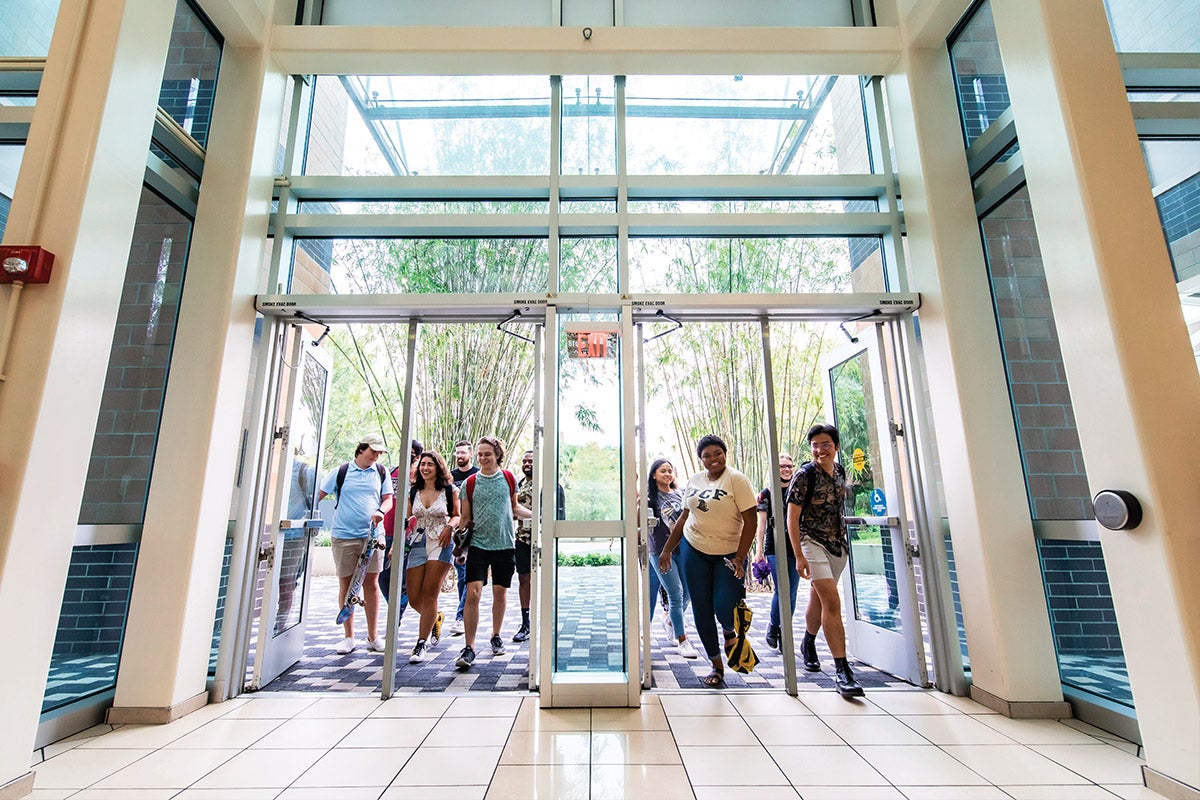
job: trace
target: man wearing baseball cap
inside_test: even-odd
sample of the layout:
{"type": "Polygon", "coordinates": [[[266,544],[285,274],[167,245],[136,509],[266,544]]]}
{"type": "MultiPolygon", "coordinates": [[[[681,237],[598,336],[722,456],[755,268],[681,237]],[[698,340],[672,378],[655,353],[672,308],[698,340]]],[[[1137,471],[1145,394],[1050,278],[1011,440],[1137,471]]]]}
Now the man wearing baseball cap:
{"type": "MultiPolygon", "coordinates": [[[[369,433],[360,440],[353,459],[329,473],[320,487],[319,500],[329,495],[337,495],[332,527],[332,553],[339,582],[339,606],[344,603],[358,560],[369,536],[382,537],[381,522],[393,503],[393,487],[385,466],[376,462],[387,450],[382,436],[369,433]]],[[[378,575],[384,564],[384,547],[379,547],[373,554],[363,582],[363,598],[367,629],[367,650],[381,652],[385,649],[385,640],[376,631],[379,600],[378,575]]],[[[355,649],[354,613],[343,623],[345,638],[334,650],[344,656],[355,649]]]]}

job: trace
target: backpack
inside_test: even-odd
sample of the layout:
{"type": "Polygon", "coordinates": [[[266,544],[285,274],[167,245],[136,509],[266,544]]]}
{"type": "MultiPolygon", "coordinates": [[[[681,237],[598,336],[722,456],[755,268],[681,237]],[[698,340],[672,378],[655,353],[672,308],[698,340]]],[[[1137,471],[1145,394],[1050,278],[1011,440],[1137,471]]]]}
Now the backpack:
{"type": "MultiPolygon", "coordinates": [[[[473,492],[477,473],[474,473],[466,479],[465,486],[465,490],[468,501],[468,503],[472,503],[473,492]]],[[[516,483],[514,475],[508,469],[501,469],[508,483],[510,491],[510,495],[516,493],[516,483]]]]}
{"type": "MultiPolygon", "coordinates": [[[[820,468],[816,466],[815,462],[809,461],[804,464],[793,478],[792,483],[793,485],[802,473],[807,475],[807,483],[803,502],[801,506],[802,509],[808,506],[811,501],[815,486],[815,470],[820,468]]],[[[843,467],[840,462],[835,461],[835,473],[844,480],[846,475],[843,467]]],[[[790,484],[788,494],[790,495],[790,484]]]]}
{"type": "MultiPolygon", "coordinates": [[[[349,462],[344,462],[338,469],[335,488],[336,499],[334,508],[336,509],[340,503],[340,496],[341,490],[347,476],[349,467],[349,462]]],[[[380,477],[382,489],[383,481],[389,480],[386,468],[378,462],[374,465],[380,477]]]]}

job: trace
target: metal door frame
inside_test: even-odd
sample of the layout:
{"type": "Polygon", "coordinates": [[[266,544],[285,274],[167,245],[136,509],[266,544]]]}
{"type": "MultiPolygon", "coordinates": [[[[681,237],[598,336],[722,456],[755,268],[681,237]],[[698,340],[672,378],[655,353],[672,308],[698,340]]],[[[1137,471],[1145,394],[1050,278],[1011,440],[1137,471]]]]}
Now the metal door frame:
{"type": "Polygon", "coordinates": [[[871,372],[871,396],[880,461],[874,468],[885,475],[887,515],[845,518],[848,524],[879,526],[887,530],[891,540],[901,627],[900,632],[880,627],[858,617],[854,588],[854,555],[851,547],[850,561],[841,579],[847,650],[865,662],[921,687],[929,684],[925,657],[922,619],[918,609],[914,563],[917,552],[909,543],[909,521],[905,499],[906,482],[901,474],[902,465],[897,440],[905,429],[904,421],[896,411],[892,387],[893,379],[884,360],[884,328],[892,323],[881,321],[872,325],[849,344],[831,352],[822,361],[827,419],[836,424],[832,370],[865,352],[871,372]]]}
{"type": "Polygon", "coordinates": [[[267,467],[266,474],[275,476],[275,486],[270,498],[264,496],[270,484],[269,479],[260,486],[261,503],[269,503],[264,519],[271,533],[270,543],[260,553],[256,564],[265,558],[267,563],[257,637],[253,646],[254,664],[247,688],[253,691],[270,682],[302,657],[311,584],[311,551],[305,559],[303,588],[300,599],[300,620],[280,634],[273,633],[279,598],[278,590],[283,560],[278,557],[283,551],[284,530],[302,527],[307,547],[311,548],[311,538],[322,522],[319,518],[292,520],[285,517],[294,458],[290,441],[293,422],[302,399],[305,372],[311,358],[324,372],[323,401],[314,457],[318,463],[317,477],[312,488],[314,514],[316,489],[319,482],[319,464],[324,450],[325,428],[332,374],[332,360],[328,353],[315,347],[316,342],[303,326],[294,324],[284,328],[283,335],[291,337],[290,348],[282,347],[277,350],[279,364],[276,374],[279,382],[275,397],[281,400],[273,412],[270,427],[272,434],[264,455],[269,462],[274,460],[274,440],[278,439],[279,455],[277,462],[267,467]]]}

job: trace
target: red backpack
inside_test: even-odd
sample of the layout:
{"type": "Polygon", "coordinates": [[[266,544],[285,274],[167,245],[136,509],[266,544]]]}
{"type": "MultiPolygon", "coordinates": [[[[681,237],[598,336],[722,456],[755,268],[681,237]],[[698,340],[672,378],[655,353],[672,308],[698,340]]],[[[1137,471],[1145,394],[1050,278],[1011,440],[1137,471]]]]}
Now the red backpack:
{"type": "MultiPolygon", "coordinates": [[[[477,473],[473,473],[466,479],[465,486],[465,492],[469,503],[473,503],[473,492],[477,473]]],[[[504,475],[508,483],[511,495],[516,493],[516,481],[514,475],[507,469],[500,470],[504,475]]]]}

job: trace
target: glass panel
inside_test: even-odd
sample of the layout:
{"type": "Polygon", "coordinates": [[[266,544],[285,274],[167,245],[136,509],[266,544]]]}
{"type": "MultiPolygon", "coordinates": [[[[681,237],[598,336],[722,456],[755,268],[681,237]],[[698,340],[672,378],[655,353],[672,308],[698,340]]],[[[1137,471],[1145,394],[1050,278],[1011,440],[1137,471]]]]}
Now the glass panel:
{"type": "Polygon", "coordinates": [[[960,590],[953,547],[947,518],[941,518],[942,526],[945,531],[944,539],[948,569],[961,657],[965,671],[970,672],[970,662],[965,629],[960,590]]]}
{"type": "Polygon", "coordinates": [[[1148,140],[1141,142],[1176,281],[1179,285],[1183,312],[1193,352],[1200,369],[1200,140],[1148,140]]]}
{"type": "MultiPolygon", "coordinates": [[[[289,445],[293,447],[293,461],[288,493],[286,513],[289,520],[312,519],[320,477],[317,468],[318,448],[325,410],[327,371],[311,354],[306,354],[299,406],[293,414],[290,422],[289,445]]],[[[275,635],[280,634],[299,622],[303,614],[304,584],[308,574],[307,565],[310,550],[307,529],[295,527],[283,530],[281,561],[279,573],[279,600],[275,622],[275,635]]]]}
{"type": "MultiPolygon", "coordinates": [[[[880,462],[880,455],[873,379],[869,354],[866,350],[832,368],[830,376],[833,390],[834,425],[838,428],[841,441],[839,460],[845,470],[847,487],[846,513],[855,516],[872,516],[872,493],[877,489],[886,493],[891,488],[885,484],[883,475],[875,473],[874,469],[880,462]]],[[[890,529],[877,526],[850,526],[848,530],[851,550],[851,573],[857,618],[891,630],[900,630],[895,562],[890,529]]]]}
{"type": "Polygon", "coordinates": [[[1163,230],[1169,249],[1177,283],[1200,278],[1200,140],[1150,140],[1141,143],[1163,230]]]}
{"type": "Polygon", "coordinates": [[[354,200],[332,201],[317,201],[305,200],[298,203],[298,214],[475,214],[482,215],[511,214],[548,214],[550,204],[544,200],[509,201],[433,200],[391,201],[366,201],[354,200]]]}
{"type": "Polygon", "coordinates": [[[77,546],[73,548],[41,713],[114,688],[128,610],[138,547],[136,543],[112,545],[77,546]]]}
{"type": "Polygon", "coordinates": [[[565,214],[595,214],[606,213],[611,214],[616,212],[616,204],[615,199],[579,200],[573,199],[561,199],[560,204],[560,213],[565,214]]]}
{"type": "Polygon", "coordinates": [[[0,240],[3,236],[11,209],[12,198],[15,193],[15,185],[24,150],[24,144],[0,144],[0,240]]]}
{"type": "Polygon", "coordinates": [[[631,200],[628,205],[630,213],[699,213],[712,214],[735,213],[832,213],[855,212],[879,212],[878,200],[806,200],[802,199],[780,200],[738,200],[631,200]]]}
{"type": "Polygon", "coordinates": [[[49,47],[60,4],[59,0],[6,0],[0,7],[0,57],[44,57],[48,55],[49,47]]]}
{"type": "Polygon", "coordinates": [[[1194,0],[1105,0],[1116,49],[1120,52],[1152,53],[1157,52],[1200,52],[1200,18],[1194,0]]]}
{"type": "MultiPolygon", "coordinates": [[[[559,672],[625,672],[625,633],[622,549],[620,538],[600,539],[557,539],[554,671],[559,672]]],[[[573,503],[567,500],[568,512],[573,503]]]]}
{"type": "Polygon", "coordinates": [[[319,76],[316,81],[304,173],[350,175],[549,175],[550,82],[547,77],[529,76],[410,77],[392,76],[319,76]]]}
{"type": "Polygon", "coordinates": [[[560,238],[559,291],[568,292],[616,293],[617,289],[617,241],[613,238],[560,238]]]}
{"type": "Polygon", "coordinates": [[[548,242],[544,239],[311,239],[296,241],[290,291],[296,293],[370,294],[375,293],[448,293],[543,292],[548,290],[548,242]]]}
{"type": "Polygon", "coordinates": [[[228,588],[233,549],[233,539],[231,535],[226,539],[221,572],[218,588],[218,593],[210,652],[208,674],[210,678],[215,676],[219,652],[219,648],[228,596],[228,588]]]}
{"type": "Polygon", "coordinates": [[[1092,518],[1090,496],[1053,314],[1027,190],[1023,187],[980,220],[988,269],[1033,519],[1038,520],[1079,520],[1092,518]]]}
{"type": "Polygon", "coordinates": [[[614,175],[616,170],[614,79],[609,76],[563,76],[562,81],[562,98],[563,116],[561,130],[561,170],[563,175],[614,175]]]}
{"type": "Polygon", "coordinates": [[[725,293],[758,292],[817,293],[821,292],[886,291],[880,238],[875,237],[739,238],[646,238],[630,239],[630,291],[637,292],[725,293]]]}
{"type": "Polygon", "coordinates": [[[192,222],[181,212],[144,187],[141,196],[109,362],[79,518],[80,524],[140,524],[143,520],[165,390],[167,382],[192,222]]]}
{"type": "Polygon", "coordinates": [[[558,483],[564,487],[568,520],[621,520],[621,428],[618,317],[614,314],[560,314],[559,381],[558,483]]]}
{"type": "Polygon", "coordinates": [[[166,112],[201,145],[206,145],[221,53],[220,40],[190,5],[183,0],[178,1],[158,104],[166,112]]]}
{"type": "Polygon", "coordinates": [[[627,154],[629,174],[829,174],[870,172],[870,158],[865,131],[862,97],[857,76],[630,76],[627,80],[627,154]]]}
{"type": "Polygon", "coordinates": [[[1056,540],[1038,540],[1038,546],[1062,683],[1103,697],[1114,702],[1133,707],[1133,700],[1101,545],[1097,542],[1056,540]]]}
{"type": "Polygon", "coordinates": [[[978,6],[969,21],[958,33],[950,44],[950,55],[966,143],[969,147],[1010,105],[1005,77],[989,1],[978,6]]]}

